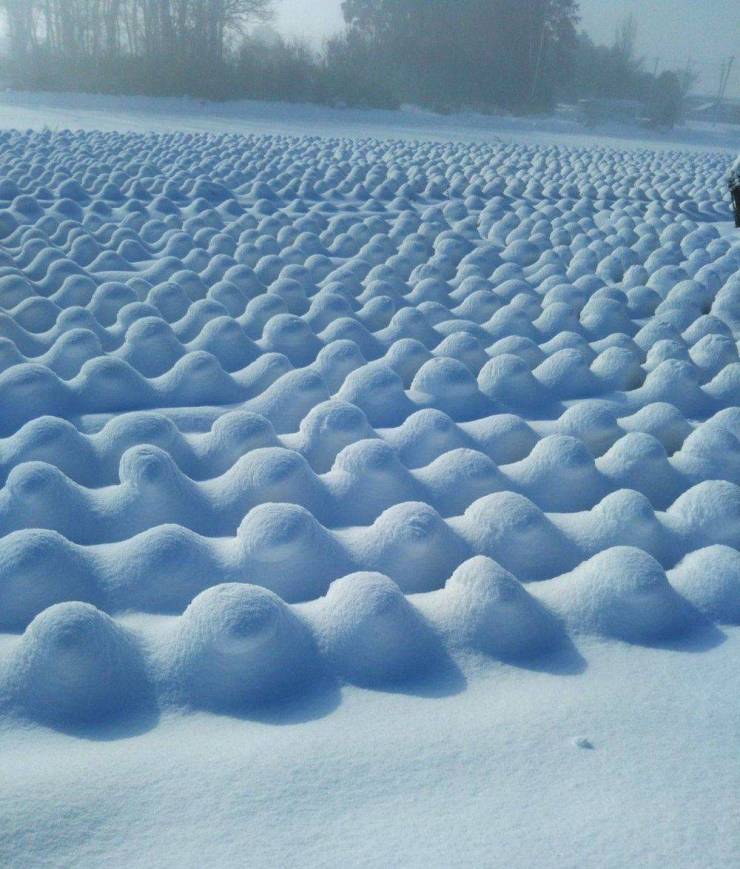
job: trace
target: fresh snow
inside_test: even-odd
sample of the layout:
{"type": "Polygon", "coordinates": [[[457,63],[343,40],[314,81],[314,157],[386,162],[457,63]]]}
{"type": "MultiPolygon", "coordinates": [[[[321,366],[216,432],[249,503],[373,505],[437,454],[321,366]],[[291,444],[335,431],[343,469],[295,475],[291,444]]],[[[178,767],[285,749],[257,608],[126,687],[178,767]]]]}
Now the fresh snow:
{"type": "Polygon", "coordinates": [[[589,666],[582,672],[555,664],[541,671],[486,663],[470,669],[464,690],[433,697],[345,688],[340,699],[271,722],[205,714],[167,715],[127,738],[80,741],[50,730],[3,731],[0,839],[5,866],[141,867],[308,866],[430,866],[556,867],[733,869],[737,865],[739,765],[737,757],[740,633],[735,628],[720,647],[671,650],[587,642],[580,645],[589,666]],[[587,739],[594,749],[577,747],[577,739],[587,739]]]}
{"type": "Polygon", "coordinates": [[[636,129],[587,136],[568,123],[232,104],[5,93],[0,100],[0,275],[0,864],[43,866],[419,865],[732,867],[740,838],[737,662],[740,616],[740,238],[732,227],[724,180],[731,140],[722,130],[679,130],[675,138],[638,143],[636,129]]]}
{"type": "Polygon", "coordinates": [[[56,92],[21,92],[8,89],[0,92],[0,128],[29,129],[79,129],[112,131],[165,132],[182,131],[194,133],[229,132],[265,134],[406,138],[440,141],[526,140],[547,143],[622,143],[630,147],[674,148],[738,150],[737,125],[688,122],[668,133],[616,122],[601,125],[589,131],[569,111],[553,116],[522,117],[484,115],[473,111],[441,115],[413,106],[405,106],[400,110],[356,108],[333,108],[311,104],[241,100],[212,103],[201,99],[170,97],[120,96],[56,92]]]}

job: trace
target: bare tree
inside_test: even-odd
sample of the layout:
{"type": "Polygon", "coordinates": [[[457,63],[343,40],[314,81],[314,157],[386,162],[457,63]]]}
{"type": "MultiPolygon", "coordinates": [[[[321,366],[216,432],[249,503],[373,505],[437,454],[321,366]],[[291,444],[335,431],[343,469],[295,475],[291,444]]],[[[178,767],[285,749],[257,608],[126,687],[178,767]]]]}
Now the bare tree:
{"type": "Polygon", "coordinates": [[[240,35],[252,22],[269,19],[273,0],[0,0],[13,53],[23,53],[33,46],[42,46],[63,57],[127,54],[136,56],[164,54],[180,58],[198,58],[203,62],[222,59],[231,39],[240,35]]]}
{"type": "Polygon", "coordinates": [[[613,44],[614,50],[617,56],[625,64],[637,62],[635,54],[637,36],[638,28],[636,18],[632,15],[628,15],[619,22],[615,29],[613,44]]]}
{"type": "Polygon", "coordinates": [[[12,53],[17,57],[22,57],[31,49],[36,42],[37,36],[37,23],[39,12],[39,5],[37,0],[3,0],[2,7],[6,21],[8,35],[12,53]]]}

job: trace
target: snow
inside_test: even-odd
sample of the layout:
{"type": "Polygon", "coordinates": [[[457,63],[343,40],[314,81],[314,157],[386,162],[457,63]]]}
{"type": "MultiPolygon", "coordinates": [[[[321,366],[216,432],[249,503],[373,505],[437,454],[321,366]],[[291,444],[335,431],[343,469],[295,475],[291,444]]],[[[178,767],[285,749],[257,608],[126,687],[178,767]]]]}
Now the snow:
{"type": "MultiPolygon", "coordinates": [[[[584,131],[583,125],[566,116],[527,118],[483,115],[473,112],[441,115],[407,105],[400,110],[330,108],[326,106],[243,100],[213,103],[198,99],[107,95],[54,92],[29,92],[8,90],[0,91],[0,129],[79,129],[107,131],[172,132],[210,133],[214,131],[261,134],[405,138],[430,141],[491,141],[507,140],[552,143],[624,144],[630,147],[649,147],[672,150],[679,146],[694,149],[722,149],[732,161],[737,153],[737,126],[694,122],[667,133],[617,123],[600,125],[595,131],[584,131]]],[[[494,195],[504,192],[505,182],[496,182],[501,185],[494,195]]]]}
{"type": "MultiPolygon", "coordinates": [[[[734,747],[740,607],[740,314],[737,303],[740,239],[729,226],[721,132],[678,131],[676,141],[635,148],[625,129],[590,139],[555,121],[455,119],[418,115],[283,108],[35,95],[16,114],[16,125],[39,127],[44,113],[88,130],[0,131],[0,727],[4,736],[0,861],[9,865],[238,865],[301,865],[732,866],[740,822],[734,807],[740,772],[734,747]]],[[[19,95],[4,94],[0,114],[20,105],[19,95]]]]}
{"type": "Polygon", "coordinates": [[[103,862],[122,867],[276,866],[297,860],[308,866],[468,865],[647,867],[735,867],[738,824],[737,701],[740,636],[735,628],[723,644],[708,651],[700,647],[675,650],[586,641],[578,644],[587,667],[566,655],[544,670],[482,663],[468,672],[465,689],[432,695],[344,687],[342,694],[267,722],[198,713],[142,722],[129,738],[82,741],[51,730],[4,732],[0,822],[4,862],[14,865],[97,867],[103,862]],[[594,750],[580,750],[572,740],[586,737],[594,750]]]}

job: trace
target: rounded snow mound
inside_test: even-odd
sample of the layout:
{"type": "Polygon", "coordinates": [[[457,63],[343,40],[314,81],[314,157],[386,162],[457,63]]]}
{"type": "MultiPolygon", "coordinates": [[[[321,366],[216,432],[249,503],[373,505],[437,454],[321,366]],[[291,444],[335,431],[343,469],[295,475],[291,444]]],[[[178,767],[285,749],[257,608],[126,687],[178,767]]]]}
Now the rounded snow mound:
{"type": "Polygon", "coordinates": [[[221,584],[204,591],[194,599],[180,619],[169,645],[169,678],[174,689],[189,704],[221,711],[244,711],[279,702],[306,689],[316,665],[315,654],[307,628],[278,596],[264,588],[240,584],[221,584]]]}
{"type": "Polygon", "coordinates": [[[721,480],[709,480],[698,484],[684,492],[669,508],[668,515],[692,545],[692,549],[715,543],[729,545],[737,548],[740,544],[740,486],[730,482],[721,480]]]}
{"type": "Polygon", "coordinates": [[[372,536],[367,539],[362,547],[370,549],[370,560],[375,568],[391,576],[406,594],[427,591],[441,587],[450,573],[469,551],[467,547],[450,526],[431,505],[421,502],[405,502],[393,506],[384,511],[372,526],[372,536]]]}
{"type": "Polygon", "coordinates": [[[108,616],[89,604],[76,602],[56,604],[35,617],[24,633],[18,650],[11,664],[12,691],[22,711],[31,717],[44,723],[61,727],[102,724],[135,713],[144,703],[147,693],[146,679],[139,652],[130,635],[108,616]]]}
{"type": "Polygon", "coordinates": [[[349,575],[333,582],[322,603],[322,612],[316,628],[319,647],[334,672],[346,681],[367,687],[385,687],[418,680],[434,667],[435,659],[440,656],[440,649],[434,633],[418,611],[390,578],[380,573],[363,572],[349,575]]]}
{"type": "Polygon", "coordinates": [[[724,624],[740,624],[740,552],[735,548],[723,545],[713,545],[688,554],[669,574],[670,583],[677,591],[710,620],[724,624]]]}
{"type": "Polygon", "coordinates": [[[503,660],[518,661],[536,657],[557,647],[563,641],[563,630],[555,617],[511,574],[490,558],[478,556],[461,564],[448,580],[444,589],[429,596],[428,613],[443,634],[452,645],[470,648],[503,660]]]}
{"type": "Polygon", "coordinates": [[[661,565],[649,554],[635,547],[618,546],[606,550],[591,558],[569,573],[541,584],[535,591],[537,597],[563,620],[570,630],[576,633],[593,634],[635,643],[649,644],[676,638],[688,632],[702,620],[699,613],[686,603],[672,588],[661,565]]]}
{"type": "Polygon", "coordinates": [[[237,532],[240,550],[252,570],[255,581],[291,602],[314,598],[325,592],[333,569],[332,550],[328,534],[310,511],[298,504],[266,503],[253,508],[243,520],[237,532]]]}
{"type": "Polygon", "coordinates": [[[24,529],[4,537],[0,542],[0,630],[17,631],[25,629],[35,616],[55,604],[71,600],[98,602],[99,595],[95,575],[83,552],[56,531],[43,529],[24,529]]]}

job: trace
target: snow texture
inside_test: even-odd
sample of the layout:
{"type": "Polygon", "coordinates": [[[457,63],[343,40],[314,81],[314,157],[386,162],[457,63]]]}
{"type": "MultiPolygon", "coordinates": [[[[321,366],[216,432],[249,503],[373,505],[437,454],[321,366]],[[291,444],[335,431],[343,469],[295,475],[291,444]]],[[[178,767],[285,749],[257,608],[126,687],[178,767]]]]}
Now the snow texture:
{"type": "MultiPolygon", "coordinates": [[[[498,716],[504,721],[507,697],[519,697],[531,715],[522,732],[540,718],[516,678],[552,700],[568,677],[600,661],[603,675],[586,680],[602,705],[606,673],[660,665],[654,651],[714,649],[740,621],[740,238],[727,228],[726,155],[718,151],[640,150],[590,145],[178,132],[5,131],[0,134],[0,722],[24,755],[26,732],[42,741],[75,736],[112,745],[125,736],[153,745],[181,717],[213,735],[246,720],[274,733],[321,741],[307,723],[319,717],[353,733],[367,695],[384,698],[384,710],[405,709],[442,769],[439,745],[463,738],[460,722],[468,703],[481,746],[493,738],[481,729],[499,682],[498,716]],[[450,719],[432,739],[435,703],[450,719]]],[[[601,755],[604,736],[575,718],[559,749],[583,762],[601,755]]],[[[307,865],[390,865],[395,858],[381,848],[373,859],[307,857],[307,865]]],[[[418,845],[403,864],[455,861],[449,840],[435,855],[418,845]]],[[[625,850],[599,865],[636,865],[646,856],[625,850]]],[[[261,850],[255,866],[285,863],[286,851],[261,850]]],[[[702,865],[674,847],[662,865],[702,865]]],[[[687,665],[699,695],[708,665],[687,665]]],[[[490,863],[472,839],[463,862],[490,863]]],[[[406,759],[398,773],[418,782],[419,764],[406,759]]],[[[542,865],[588,864],[549,852],[542,865]]],[[[397,720],[383,740],[400,755],[397,720]]],[[[517,851],[512,865],[533,865],[533,852],[517,851]]]]}
{"type": "Polygon", "coordinates": [[[140,713],[141,703],[250,711],[339,681],[381,688],[452,672],[466,649],[504,660],[536,659],[586,633],[645,644],[683,637],[714,622],[740,623],[740,473],[739,242],[716,227],[727,215],[721,154],[267,136],[7,131],[2,135],[0,316],[0,629],[20,636],[3,669],[4,714],[22,714],[62,727],[140,713]],[[135,611],[180,617],[154,640],[115,621],[135,611]]]}

